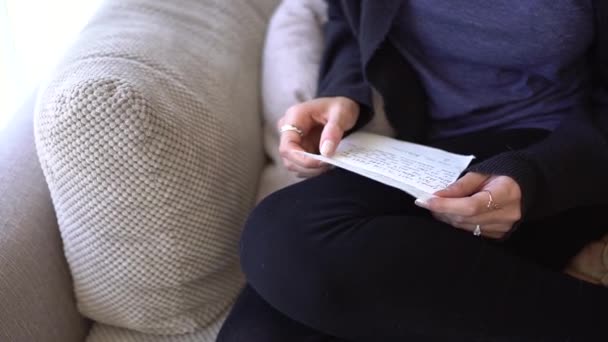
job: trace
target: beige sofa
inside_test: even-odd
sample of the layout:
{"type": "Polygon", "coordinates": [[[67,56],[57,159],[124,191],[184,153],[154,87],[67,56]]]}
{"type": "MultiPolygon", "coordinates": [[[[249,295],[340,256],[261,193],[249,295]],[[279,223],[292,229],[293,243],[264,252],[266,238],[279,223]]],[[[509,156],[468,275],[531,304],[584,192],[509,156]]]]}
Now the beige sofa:
{"type": "MultiPolygon", "coordinates": [[[[34,116],[39,120],[45,110],[40,102],[53,103],[56,91],[70,76],[71,66],[91,59],[91,55],[79,60],[93,37],[128,22],[117,19],[124,9],[132,12],[129,20],[155,20],[165,17],[159,11],[180,11],[181,5],[163,7],[160,1],[148,0],[109,0],[107,5],[91,29],[84,34],[87,39],[76,43],[75,52],[67,55],[63,69],[70,71],[41,86],[42,90],[31,97],[0,136],[0,341],[21,342],[56,341],[60,342],[101,341],[157,341],[164,340],[142,335],[130,335],[121,327],[116,331],[91,337],[91,326],[99,332],[101,328],[82,309],[105,320],[106,316],[78,302],[77,297],[83,295],[82,289],[75,292],[73,270],[81,271],[66,260],[66,250],[74,241],[61,239],[60,224],[68,226],[67,221],[58,220],[55,205],[63,212],[66,208],[59,195],[55,197],[56,203],[52,202],[50,188],[57,192],[56,184],[49,184],[45,178],[35,142],[34,128],[43,129],[33,123],[34,116]],[[131,11],[140,9],[145,15],[141,19],[131,11]]],[[[183,1],[183,13],[174,14],[188,23],[181,22],[173,28],[163,22],[151,23],[149,27],[174,37],[204,31],[203,37],[192,37],[192,44],[214,42],[209,38],[219,34],[233,35],[236,43],[243,29],[231,31],[232,26],[243,25],[242,20],[236,20],[224,25],[209,26],[209,21],[195,22],[198,17],[225,14],[229,16],[245,11],[252,11],[255,25],[244,23],[249,35],[241,40],[248,45],[246,51],[229,45],[223,50],[226,54],[219,61],[212,56],[213,49],[197,48],[188,49],[188,53],[197,53],[190,58],[171,58],[161,54],[152,58],[169,64],[175,63],[176,70],[183,72],[180,77],[191,77],[195,88],[203,93],[205,87],[217,87],[222,82],[227,83],[226,90],[250,93],[223,99],[208,96],[209,101],[219,101],[220,105],[203,103],[204,111],[212,111],[210,115],[248,115],[234,120],[238,124],[222,133],[240,135],[247,131],[255,138],[247,139],[246,150],[258,153],[245,163],[246,170],[235,174],[246,180],[248,193],[240,192],[238,197],[243,199],[228,216],[243,217],[255,201],[258,184],[249,179],[261,179],[264,163],[260,105],[254,99],[259,97],[259,61],[263,45],[264,29],[262,22],[270,17],[277,0],[239,1],[205,0],[195,1],[183,1]],[[210,74],[202,67],[214,66],[225,68],[226,73],[210,74]],[[228,79],[231,70],[245,79],[228,79]],[[202,12],[191,16],[191,8],[203,8],[202,12]],[[191,69],[186,63],[192,60],[199,61],[191,69]],[[248,87],[244,90],[239,88],[243,83],[248,87]]],[[[608,254],[604,242],[597,242],[575,262],[577,272],[582,276],[601,282],[608,254]],[[597,256],[603,253],[603,259],[597,256]]],[[[198,328],[205,329],[214,324],[212,332],[199,339],[195,337],[166,338],[172,341],[209,341],[225,313],[217,316],[214,323],[198,323],[198,328]]],[[[121,78],[135,85],[142,84],[135,67],[132,73],[127,69],[122,70],[121,78]]],[[[231,245],[219,253],[232,261],[236,260],[236,247],[231,245]]],[[[122,46],[119,39],[110,52],[133,52],[133,46],[122,46]]],[[[142,96],[148,101],[154,101],[154,94],[146,93],[142,96]]],[[[102,78],[106,69],[101,69],[93,76],[102,78]]],[[[218,196],[208,196],[208,201],[218,201],[218,196]]],[[[155,41],[141,43],[143,47],[155,44],[155,41]]],[[[232,139],[237,137],[221,136],[213,139],[232,139]]],[[[234,297],[234,290],[221,294],[234,297]]],[[[229,190],[219,195],[229,199],[229,190]]],[[[225,167],[220,158],[216,168],[225,167]]],[[[106,327],[113,323],[111,318],[106,320],[106,327]]],[[[238,231],[233,231],[231,237],[238,236],[238,231]]],[[[243,282],[237,275],[236,284],[243,282]]],[[[116,282],[116,289],[123,285],[116,282]]],[[[46,163],[54,162],[47,158],[46,163]]]]}
{"type": "Polygon", "coordinates": [[[278,0],[186,0],[171,2],[152,0],[107,0],[54,70],[0,135],[0,341],[20,342],[123,341],[212,341],[243,282],[238,266],[237,251],[239,229],[249,209],[254,205],[266,158],[263,152],[261,101],[261,56],[267,23],[278,0]],[[111,134],[86,135],[99,129],[111,134]],[[63,143],[72,145],[60,151],[63,143]]]}

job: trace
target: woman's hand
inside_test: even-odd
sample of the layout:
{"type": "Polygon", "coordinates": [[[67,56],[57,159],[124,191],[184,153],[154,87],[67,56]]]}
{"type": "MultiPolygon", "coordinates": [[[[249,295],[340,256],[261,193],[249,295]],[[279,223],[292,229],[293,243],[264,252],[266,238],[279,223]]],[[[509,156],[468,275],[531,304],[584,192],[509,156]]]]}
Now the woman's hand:
{"type": "Polygon", "coordinates": [[[502,239],[510,232],[514,225],[521,217],[521,190],[516,181],[507,176],[493,176],[469,172],[445,189],[434,193],[435,196],[425,201],[416,200],[416,204],[431,211],[434,217],[453,226],[473,233],[478,225],[481,230],[481,235],[489,238],[502,239]]]}
{"type": "Polygon", "coordinates": [[[345,132],[355,126],[359,113],[359,105],[351,99],[344,97],[329,97],[316,99],[295,105],[288,110],[284,116],[279,119],[277,125],[279,129],[284,125],[288,124],[298,128],[303,132],[302,136],[295,131],[286,131],[281,134],[279,149],[280,154],[285,167],[302,178],[315,176],[322,173],[328,169],[329,165],[300,154],[294,151],[303,151],[313,153],[320,153],[325,156],[331,156],[335,151],[345,132]]]}

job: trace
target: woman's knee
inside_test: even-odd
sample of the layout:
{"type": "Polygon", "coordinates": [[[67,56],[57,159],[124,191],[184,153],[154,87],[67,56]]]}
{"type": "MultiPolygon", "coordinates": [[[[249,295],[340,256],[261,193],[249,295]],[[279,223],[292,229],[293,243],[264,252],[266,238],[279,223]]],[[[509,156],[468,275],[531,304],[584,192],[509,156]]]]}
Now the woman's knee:
{"type": "Polygon", "coordinates": [[[307,302],[312,305],[323,301],[321,297],[327,288],[332,286],[333,272],[328,262],[326,253],[332,242],[339,238],[339,234],[329,238],[331,229],[347,229],[349,223],[339,220],[331,224],[318,219],[319,213],[306,212],[307,206],[288,194],[279,193],[271,195],[257,205],[247,219],[241,239],[240,248],[241,267],[252,287],[269,302],[290,311],[289,306],[301,307],[303,298],[308,297],[307,302]]]}
{"type": "Polygon", "coordinates": [[[296,235],[302,234],[293,222],[302,222],[301,213],[296,210],[293,204],[294,200],[284,195],[280,191],[268,196],[257,205],[250,213],[245,223],[240,242],[240,254],[242,267],[246,274],[254,276],[261,272],[268,277],[272,277],[275,264],[281,261],[288,262],[294,249],[289,247],[295,242],[305,243],[305,238],[296,235]]]}
{"type": "Polygon", "coordinates": [[[240,294],[229,315],[223,325],[216,342],[283,342],[287,341],[292,342],[317,342],[326,341],[322,335],[311,329],[292,320],[279,312],[267,303],[248,285],[247,285],[240,294]]]}

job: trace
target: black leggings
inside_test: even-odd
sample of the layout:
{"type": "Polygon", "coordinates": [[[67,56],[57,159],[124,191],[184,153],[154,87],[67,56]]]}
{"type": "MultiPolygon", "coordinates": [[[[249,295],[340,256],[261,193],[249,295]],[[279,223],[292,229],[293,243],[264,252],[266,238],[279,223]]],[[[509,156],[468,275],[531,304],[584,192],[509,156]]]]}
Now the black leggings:
{"type": "MultiPolygon", "coordinates": [[[[264,199],[250,214],[243,231],[240,251],[242,268],[246,276],[247,284],[222,329],[218,342],[383,341],[605,341],[608,337],[599,335],[605,328],[605,311],[608,307],[608,290],[570,277],[561,272],[564,264],[588,242],[599,237],[606,231],[601,208],[577,208],[543,220],[525,222],[505,242],[481,238],[433,219],[427,211],[414,205],[414,198],[399,190],[341,169],[335,169],[280,190],[264,199]]],[[[537,129],[482,133],[438,142],[435,146],[461,153],[473,153],[480,160],[509,149],[517,149],[543,138],[546,133],[537,129]]]]}

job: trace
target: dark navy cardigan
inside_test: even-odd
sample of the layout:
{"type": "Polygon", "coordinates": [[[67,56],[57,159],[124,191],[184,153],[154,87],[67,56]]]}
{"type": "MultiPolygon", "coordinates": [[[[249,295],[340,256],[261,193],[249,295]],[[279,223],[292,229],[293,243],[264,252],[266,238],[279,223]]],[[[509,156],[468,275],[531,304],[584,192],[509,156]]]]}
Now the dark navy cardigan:
{"type": "MultiPolygon", "coordinates": [[[[467,171],[510,176],[517,181],[522,190],[524,219],[548,216],[577,206],[598,205],[608,205],[608,102],[608,26],[608,0],[594,0],[595,26],[595,38],[590,58],[593,68],[594,94],[585,113],[568,115],[556,129],[545,139],[524,149],[505,152],[472,165],[467,171]]],[[[415,71],[388,41],[387,37],[394,19],[403,0],[327,0],[329,19],[325,27],[325,48],[321,66],[318,91],[318,96],[343,96],[351,98],[361,105],[361,113],[355,127],[349,133],[366,124],[372,117],[371,87],[375,88],[383,97],[388,120],[398,133],[399,139],[423,143],[427,132],[429,118],[426,106],[426,95],[420,84],[415,71]]]]}

